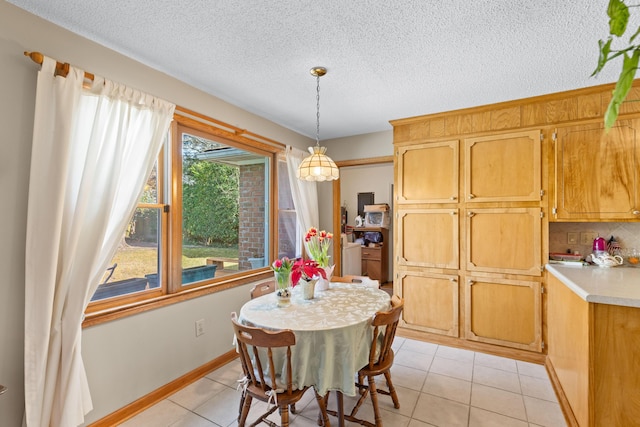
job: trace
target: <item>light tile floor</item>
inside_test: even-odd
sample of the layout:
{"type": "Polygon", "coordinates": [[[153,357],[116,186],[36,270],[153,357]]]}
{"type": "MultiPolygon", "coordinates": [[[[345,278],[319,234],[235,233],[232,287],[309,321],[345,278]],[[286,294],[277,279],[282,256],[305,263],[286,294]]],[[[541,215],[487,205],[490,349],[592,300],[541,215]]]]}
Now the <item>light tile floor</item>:
{"type": "MultiPolygon", "coordinates": [[[[394,409],[390,397],[379,395],[384,425],[388,427],[463,426],[477,427],[496,426],[531,427],[538,426],[557,427],[566,425],[561,411],[544,366],[481,353],[396,337],[394,344],[396,356],[392,372],[392,378],[400,400],[401,409],[394,409]]],[[[236,380],[241,377],[241,368],[237,359],[202,378],[121,425],[125,427],[154,426],[191,427],[236,426],[240,394],[236,389],[236,380]]],[[[292,427],[316,426],[317,408],[313,392],[309,390],[297,407],[299,412],[290,418],[292,427]]],[[[373,412],[369,399],[359,412],[359,416],[374,421],[373,412]]],[[[260,414],[265,405],[257,401],[248,415],[260,414]]],[[[345,397],[345,408],[349,409],[356,398],[345,397]]],[[[337,426],[337,419],[330,417],[331,424],[337,426]]],[[[279,423],[277,413],[270,418],[279,423]]],[[[334,399],[330,399],[330,408],[334,407],[334,399]]],[[[356,426],[347,421],[346,426],[356,426]]]]}

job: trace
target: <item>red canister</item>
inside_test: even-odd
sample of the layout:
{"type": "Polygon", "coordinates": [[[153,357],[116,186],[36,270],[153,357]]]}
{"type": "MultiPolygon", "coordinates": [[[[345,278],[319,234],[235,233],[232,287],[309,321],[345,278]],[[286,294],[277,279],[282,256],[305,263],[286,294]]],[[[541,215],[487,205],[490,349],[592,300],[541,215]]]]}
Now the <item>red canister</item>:
{"type": "Polygon", "coordinates": [[[601,237],[596,237],[598,238],[594,239],[593,246],[593,253],[597,255],[599,253],[606,252],[606,243],[605,239],[601,237]]]}

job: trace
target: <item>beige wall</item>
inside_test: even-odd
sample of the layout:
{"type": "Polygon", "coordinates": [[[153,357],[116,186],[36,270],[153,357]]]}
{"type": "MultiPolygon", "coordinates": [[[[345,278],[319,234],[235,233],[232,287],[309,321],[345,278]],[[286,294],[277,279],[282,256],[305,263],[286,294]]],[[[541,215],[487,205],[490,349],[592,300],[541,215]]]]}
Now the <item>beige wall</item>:
{"type": "MultiPolygon", "coordinates": [[[[199,91],[170,77],[40,19],[0,0],[0,130],[0,187],[4,204],[0,212],[0,384],[8,385],[9,391],[0,397],[0,424],[4,427],[16,427],[21,425],[24,403],[23,395],[24,261],[27,200],[36,75],[40,67],[22,55],[25,50],[39,51],[59,60],[71,63],[89,71],[143,90],[188,108],[281,142],[302,148],[311,145],[313,141],[199,91]]],[[[248,286],[134,316],[84,330],[82,348],[95,409],[86,417],[88,424],[231,349],[231,332],[228,319],[230,310],[237,309],[248,299],[248,286]],[[194,321],[205,318],[206,333],[196,339],[194,332],[194,321]]]]}

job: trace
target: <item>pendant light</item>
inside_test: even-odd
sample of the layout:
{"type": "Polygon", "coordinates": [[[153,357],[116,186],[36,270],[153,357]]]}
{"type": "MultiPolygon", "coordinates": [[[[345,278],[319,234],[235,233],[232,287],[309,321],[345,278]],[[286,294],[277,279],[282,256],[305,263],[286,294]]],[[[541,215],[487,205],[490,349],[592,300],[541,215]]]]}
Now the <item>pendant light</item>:
{"type": "Polygon", "coordinates": [[[316,146],[308,148],[310,155],[303,160],[297,171],[297,176],[300,180],[311,181],[327,181],[339,179],[339,170],[334,161],[325,154],[327,147],[321,147],[319,143],[319,128],[320,106],[320,90],[319,81],[320,77],[325,75],[327,71],[325,67],[313,67],[309,72],[316,77],[316,146]]]}

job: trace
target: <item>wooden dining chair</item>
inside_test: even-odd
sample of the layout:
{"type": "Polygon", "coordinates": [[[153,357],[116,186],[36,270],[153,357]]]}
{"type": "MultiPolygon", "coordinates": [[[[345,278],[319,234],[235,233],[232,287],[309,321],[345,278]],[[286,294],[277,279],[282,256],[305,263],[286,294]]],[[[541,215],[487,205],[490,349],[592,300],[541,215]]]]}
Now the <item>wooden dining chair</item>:
{"type": "MultiPolygon", "coordinates": [[[[346,420],[370,427],[382,427],[382,420],[378,403],[378,393],[391,396],[395,408],[400,409],[398,397],[392,382],[390,372],[394,359],[394,354],[392,346],[396,331],[404,306],[404,300],[393,294],[391,301],[391,310],[383,312],[377,312],[372,319],[373,332],[368,364],[358,371],[356,386],[360,392],[360,396],[350,414],[343,417],[346,420]],[[367,395],[370,395],[375,417],[375,424],[356,417],[357,412],[366,399],[367,395]],[[384,375],[388,389],[378,389],[374,377],[384,375]],[[367,384],[363,383],[366,376],[367,384]]],[[[329,393],[324,397],[325,407],[328,401],[329,393]]],[[[336,411],[326,411],[332,415],[337,416],[336,411]]]]}
{"type": "Polygon", "coordinates": [[[251,300],[258,297],[275,291],[275,287],[276,283],[275,280],[268,280],[270,281],[260,283],[255,285],[250,292],[251,300]]]}
{"type": "MultiPolygon", "coordinates": [[[[310,386],[306,386],[301,389],[294,389],[292,382],[292,372],[291,349],[295,344],[295,335],[291,330],[271,331],[259,328],[243,325],[238,322],[236,313],[232,313],[232,322],[237,342],[237,346],[244,375],[244,382],[238,419],[238,427],[244,427],[247,419],[253,398],[266,402],[269,409],[250,425],[254,426],[262,422],[271,423],[265,419],[277,409],[279,409],[282,427],[289,427],[289,406],[293,407],[303,396],[310,386]],[[285,367],[286,371],[286,378],[281,377],[280,366],[276,367],[273,353],[275,349],[282,349],[286,351],[285,367]]],[[[321,416],[318,424],[331,427],[323,398],[314,389],[321,416]]]]}

